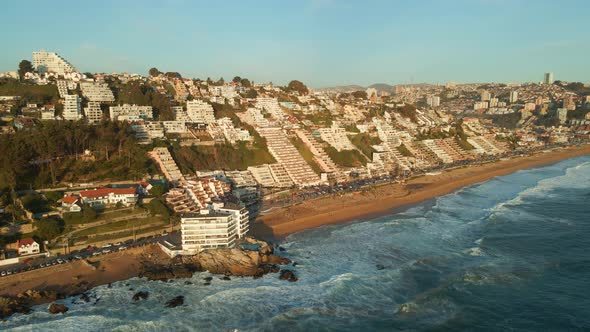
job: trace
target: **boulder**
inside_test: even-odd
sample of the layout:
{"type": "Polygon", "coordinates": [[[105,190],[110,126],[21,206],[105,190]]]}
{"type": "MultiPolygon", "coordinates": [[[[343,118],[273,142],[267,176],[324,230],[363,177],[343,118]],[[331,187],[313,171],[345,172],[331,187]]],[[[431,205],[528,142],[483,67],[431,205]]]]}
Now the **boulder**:
{"type": "Polygon", "coordinates": [[[281,269],[279,278],[282,280],[286,280],[292,282],[294,282],[298,280],[293,271],[289,270],[282,270],[281,269]]]}
{"type": "Polygon", "coordinates": [[[274,255],[269,255],[268,258],[268,264],[272,264],[287,265],[291,263],[291,260],[285,257],[278,256],[274,255]]]}
{"type": "Polygon", "coordinates": [[[12,315],[12,314],[19,313],[28,314],[31,310],[29,306],[25,303],[20,300],[12,298],[6,297],[0,297],[0,319],[3,319],[12,315]]]}
{"type": "Polygon", "coordinates": [[[146,300],[148,298],[149,294],[147,291],[139,291],[133,295],[132,300],[135,302],[140,300],[141,299],[146,300]]]}
{"type": "Polygon", "coordinates": [[[69,309],[66,305],[54,303],[53,303],[48,307],[48,311],[52,314],[56,314],[60,313],[62,314],[66,313],[69,309]]]}
{"type": "Polygon", "coordinates": [[[181,305],[184,304],[184,296],[178,296],[166,302],[166,307],[171,308],[173,308],[181,305]]]}

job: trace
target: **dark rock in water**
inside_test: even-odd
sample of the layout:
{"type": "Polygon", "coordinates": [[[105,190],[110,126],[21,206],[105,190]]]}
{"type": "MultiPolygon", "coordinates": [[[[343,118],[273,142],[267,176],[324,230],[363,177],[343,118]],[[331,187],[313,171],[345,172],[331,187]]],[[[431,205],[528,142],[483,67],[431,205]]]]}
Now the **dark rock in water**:
{"type": "Polygon", "coordinates": [[[212,281],[213,277],[206,277],[202,279],[206,281],[208,282],[212,281]]]}
{"type": "Polygon", "coordinates": [[[83,293],[82,295],[81,293],[80,299],[84,301],[86,303],[90,302],[90,298],[87,293],[83,293]]]}
{"type": "Polygon", "coordinates": [[[223,277],[219,279],[221,280],[225,280],[228,281],[232,279],[230,277],[226,275],[226,276],[223,277]]]}
{"type": "Polygon", "coordinates": [[[184,296],[178,296],[166,302],[166,307],[171,308],[173,308],[178,306],[184,304],[184,296]]]}
{"type": "Polygon", "coordinates": [[[384,270],[385,268],[385,266],[380,264],[377,264],[376,266],[377,270],[384,270]]]}
{"type": "Polygon", "coordinates": [[[31,312],[29,306],[15,299],[6,297],[0,297],[0,319],[3,319],[12,315],[13,314],[18,313],[27,314],[31,312]]]}
{"type": "Polygon", "coordinates": [[[135,294],[134,295],[132,299],[135,302],[140,300],[141,299],[145,300],[146,299],[148,298],[149,294],[147,291],[140,291],[135,294]]]}
{"type": "Polygon", "coordinates": [[[69,310],[68,307],[62,304],[53,303],[48,307],[48,311],[52,314],[65,313],[69,310]]]}
{"type": "Polygon", "coordinates": [[[112,284],[110,282],[107,287],[108,288],[112,288],[112,284]]]}
{"type": "Polygon", "coordinates": [[[210,282],[205,282],[204,285],[207,286],[211,284],[210,282]]]}
{"type": "Polygon", "coordinates": [[[175,278],[190,278],[193,276],[193,272],[188,268],[184,266],[176,266],[172,267],[172,274],[173,274],[175,278]]]}
{"type": "Polygon", "coordinates": [[[125,286],[130,286],[130,284],[128,283],[126,283],[125,286]]]}
{"type": "Polygon", "coordinates": [[[284,252],[285,250],[285,248],[281,246],[278,247],[279,251],[284,252]]]}
{"type": "Polygon", "coordinates": [[[129,290],[132,291],[135,289],[130,287],[129,290]]]}
{"type": "Polygon", "coordinates": [[[282,280],[287,280],[291,282],[299,281],[298,280],[298,279],[293,272],[294,271],[288,270],[282,270],[281,269],[279,278],[282,280]]]}
{"type": "Polygon", "coordinates": [[[185,281],[184,284],[187,285],[191,285],[194,284],[190,281],[185,281]]]}
{"type": "Polygon", "coordinates": [[[270,269],[271,274],[272,273],[276,273],[280,272],[280,267],[277,265],[273,264],[270,269]]]}
{"type": "Polygon", "coordinates": [[[294,267],[298,265],[298,263],[297,262],[293,262],[292,266],[294,267]]]}

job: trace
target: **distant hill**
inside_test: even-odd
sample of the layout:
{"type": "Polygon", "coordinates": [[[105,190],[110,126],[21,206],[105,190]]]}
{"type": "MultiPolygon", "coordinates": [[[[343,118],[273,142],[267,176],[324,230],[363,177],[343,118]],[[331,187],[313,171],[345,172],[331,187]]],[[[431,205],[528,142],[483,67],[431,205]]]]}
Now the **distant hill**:
{"type": "Polygon", "coordinates": [[[394,86],[388,84],[382,83],[377,83],[369,86],[369,88],[373,88],[377,90],[378,91],[390,92],[393,90],[394,86]]]}
{"type": "Polygon", "coordinates": [[[362,86],[358,85],[347,85],[343,86],[339,86],[322,88],[320,88],[315,90],[322,91],[333,91],[343,93],[348,93],[356,91],[363,90],[363,92],[366,88],[362,86]]]}

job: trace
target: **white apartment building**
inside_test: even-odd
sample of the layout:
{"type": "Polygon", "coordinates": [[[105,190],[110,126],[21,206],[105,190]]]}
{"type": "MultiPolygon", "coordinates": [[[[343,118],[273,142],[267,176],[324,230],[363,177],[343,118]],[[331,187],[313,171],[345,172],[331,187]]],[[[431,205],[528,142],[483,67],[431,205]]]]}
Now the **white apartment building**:
{"type": "Polygon", "coordinates": [[[186,112],[190,122],[203,123],[209,124],[215,122],[214,112],[213,108],[209,103],[199,100],[194,100],[190,101],[187,101],[187,110],[186,112]]]}
{"type": "Polygon", "coordinates": [[[231,248],[235,246],[238,238],[239,227],[239,219],[232,213],[226,213],[218,212],[207,209],[202,209],[197,213],[186,213],[181,215],[181,238],[183,254],[196,254],[204,250],[222,248],[231,248]]]}
{"type": "Polygon", "coordinates": [[[249,214],[248,210],[244,207],[236,204],[222,203],[214,203],[210,206],[215,212],[227,214],[232,214],[238,225],[237,230],[237,234],[238,238],[243,238],[249,230],[249,214]]]}
{"type": "Polygon", "coordinates": [[[92,102],[88,102],[88,106],[84,108],[84,114],[86,118],[87,121],[92,124],[101,122],[102,120],[103,114],[99,102],[94,102],[90,101],[92,102]]]}
{"type": "Polygon", "coordinates": [[[481,94],[481,101],[489,101],[491,98],[491,93],[487,91],[483,91],[481,94]]]}
{"type": "Polygon", "coordinates": [[[38,51],[33,53],[33,67],[40,73],[46,73],[51,72],[55,73],[59,75],[65,75],[66,73],[77,72],[77,70],[67,61],[56,53],[54,52],[38,51]]]}
{"type": "Polygon", "coordinates": [[[186,133],[188,130],[185,122],[183,121],[162,121],[161,123],[165,132],[168,133],[186,133]]]}
{"type": "Polygon", "coordinates": [[[69,120],[74,121],[78,120],[82,118],[81,105],[81,98],[77,95],[66,95],[64,99],[64,106],[62,115],[65,120],[69,120]]]}
{"type": "Polygon", "coordinates": [[[348,138],[346,134],[346,129],[333,125],[329,128],[322,128],[318,129],[321,139],[329,144],[333,147],[338,151],[347,150],[354,150],[355,148],[348,138]]]}
{"type": "Polygon", "coordinates": [[[80,85],[82,92],[83,96],[90,101],[103,102],[107,103],[108,102],[114,102],[115,100],[114,96],[111,90],[106,83],[81,82],[80,85]]]}
{"type": "Polygon", "coordinates": [[[303,186],[315,185],[321,183],[318,175],[314,172],[295,147],[289,140],[281,128],[259,128],[258,131],[260,135],[266,138],[268,149],[278,163],[282,163],[284,166],[287,172],[295,184],[303,186]]]}
{"type": "Polygon", "coordinates": [[[138,105],[122,104],[124,105],[112,106],[109,107],[109,113],[111,121],[128,121],[131,119],[137,119],[137,118],[145,120],[152,119],[153,117],[153,111],[152,106],[142,106],[138,105]]]}
{"type": "Polygon", "coordinates": [[[68,93],[68,84],[66,80],[57,80],[56,84],[58,89],[59,94],[61,98],[65,98],[65,97],[68,93]]]}
{"type": "Polygon", "coordinates": [[[270,98],[258,97],[256,100],[256,108],[264,110],[272,115],[276,120],[281,121],[284,119],[285,115],[280,106],[277,98],[270,98]]]}
{"type": "Polygon", "coordinates": [[[184,176],[181,173],[177,165],[171,155],[168,149],[164,147],[157,147],[147,154],[158,164],[160,169],[163,173],[168,182],[176,184],[185,182],[184,176]]]}

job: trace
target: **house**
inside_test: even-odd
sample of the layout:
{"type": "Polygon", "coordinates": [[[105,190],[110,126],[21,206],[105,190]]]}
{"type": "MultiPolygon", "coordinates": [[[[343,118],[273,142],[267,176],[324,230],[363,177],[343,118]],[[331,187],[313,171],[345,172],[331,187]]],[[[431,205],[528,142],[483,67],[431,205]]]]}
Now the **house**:
{"type": "Polygon", "coordinates": [[[68,196],[64,196],[62,199],[62,210],[65,212],[80,212],[82,209],[82,204],[79,196],[70,195],[68,196]]]}
{"type": "Polygon", "coordinates": [[[79,193],[82,203],[87,204],[93,207],[103,207],[109,205],[114,205],[120,203],[126,206],[136,205],[138,199],[138,195],[134,186],[129,188],[100,188],[92,190],[83,191],[79,193]]]}
{"type": "Polygon", "coordinates": [[[138,184],[137,191],[137,192],[143,196],[145,196],[149,195],[149,191],[151,190],[153,186],[150,183],[146,182],[141,182],[138,184]]]}
{"type": "Polygon", "coordinates": [[[30,238],[26,238],[18,241],[18,252],[19,256],[29,255],[39,253],[40,251],[40,247],[39,245],[34,239],[30,238]]]}

